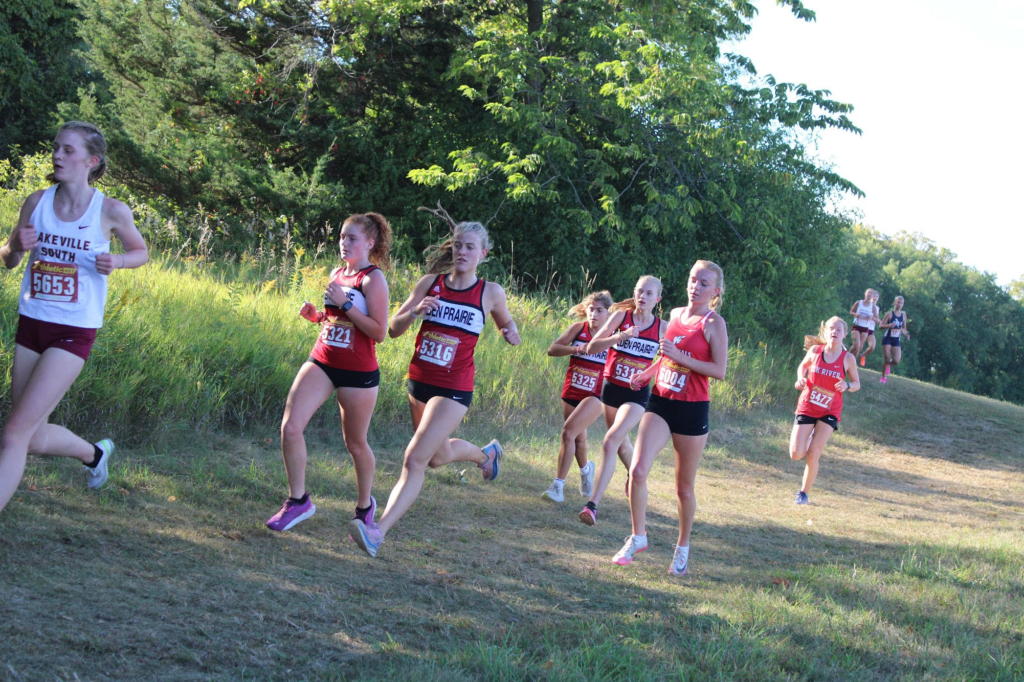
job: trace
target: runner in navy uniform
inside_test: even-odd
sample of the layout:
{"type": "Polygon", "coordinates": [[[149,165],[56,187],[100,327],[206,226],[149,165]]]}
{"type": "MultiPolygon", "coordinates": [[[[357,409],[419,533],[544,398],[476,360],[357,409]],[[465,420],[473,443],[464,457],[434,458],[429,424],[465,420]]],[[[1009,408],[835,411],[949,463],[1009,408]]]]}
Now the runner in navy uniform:
{"type": "MultiPolygon", "coordinates": [[[[548,349],[548,355],[554,357],[569,356],[570,360],[561,395],[564,423],[562,430],[556,477],[541,497],[557,503],[564,502],[564,483],[574,457],[580,469],[580,494],[588,497],[592,494],[595,465],[587,460],[586,445],[586,430],[602,412],[600,394],[603,384],[603,371],[608,351],[588,355],[585,347],[607,320],[612,303],[610,292],[594,292],[571,309],[570,313],[586,319],[571,325],[548,349]]],[[[627,438],[620,448],[620,455],[629,456],[632,447],[627,438]]]]}
{"type": "Polygon", "coordinates": [[[515,324],[508,310],[505,293],[500,285],[477,278],[476,269],[492,247],[486,228],[478,222],[463,222],[455,226],[451,237],[428,253],[427,269],[430,274],[422,278],[391,321],[389,333],[394,338],[406,332],[416,319],[422,319],[409,370],[409,399],[415,433],[406,449],[400,480],[390,494],[387,506],[378,524],[369,519],[354,519],[350,524],[354,539],[371,557],[375,556],[387,532],[413,504],[422,488],[426,467],[435,468],[459,461],[473,462],[480,468],[484,479],[490,481],[497,477],[503,451],[496,439],[480,448],[462,439],[449,439],[471,404],[475,369],[474,358],[475,347],[488,315],[492,317],[507,343],[518,346],[520,338],[515,324]]]}
{"type": "Polygon", "coordinates": [[[97,127],[85,122],[68,122],[61,127],[53,144],[51,187],[31,194],[23,205],[16,227],[0,251],[0,258],[7,269],[14,269],[28,254],[19,301],[19,317],[11,376],[11,408],[0,445],[0,511],[7,505],[22,478],[28,453],[77,459],[84,464],[88,488],[100,488],[108,478],[108,463],[115,446],[108,438],[93,445],[61,426],[47,423],[50,415],[81,372],[104,317],[108,276],[117,268],[137,268],[148,262],[148,249],[135,225],[131,210],[121,202],[105,196],[92,186],[106,171],[106,141],[97,127]],[[111,236],[117,236],[126,251],[122,254],[110,254],[111,236]]]}
{"type": "Polygon", "coordinates": [[[796,389],[801,391],[790,441],[790,455],[793,460],[806,459],[802,487],[796,497],[795,504],[807,504],[809,491],[816,479],[821,454],[831,435],[839,427],[844,394],[859,391],[860,383],[854,354],[845,349],[842,342],[846,335],[846,322],[839,317],[833,317],[822,324],[817,336],[806,336],[804,346],[807,353],[798,367],[796,389]]]}
{"type": "Polygon", "coordinates": [[[319,312],[311,302],[304,302],[299,311],[300,316],[321,326],[320,334],[308,360],[300,369],[289,392],[281,427],[281,448],[289,486],[289,496],[281,508],[266,524],[271,530],[284,531],[311,517],[317,510],[304,486],[307,452],[303,434],[308,421],[327,399],[334,393],[341,413],[343,438],[353,460],[357,489],[356,518],[372,518],[377,507],[371,491],[375,468],[375,457],[367,441],[368,429],[378,395],[380,375],[375,349],[376,343],[384,340],[388,323],[389,288],[380,266],[387,267],[392,234],[388,221],[379,213],[351,215],[343,224],[339,244],[343,265],[331,273],[324,295],[324,310],[319,312]]]}
{"type": "MultiPolygon", "coordinates": [[[[586,348],[590,354],[608,350],[601,399],[608,429],[602,444],[602,455],[594,491],[578,518],[586,525],[596,524],[597,508],[614,472],[615,455],[628,437],[629,431],[636,427],[644,413],[650,394],[648,383],[633,389],[630,385],[631,378],[649,367],[658,351],[660,341],[664,336],[667,323],[652,312],[661,299],[662,283],[654,276],[644,276],[638,281],[632,298],[612,306],[614,313],[586,348]]],[[[632,447],[627,456],[619,455],[628,470],[632,462],[632,447]]]]}
{"type": "Polygon", "coordinates": [[[900,364],[902,355],[901,342],[901,337],[910,338],[905,311],[903,309],[905,299],[901,296],[896,296],[893,305],[893,309],[886,313],[878,327],[886,330],[882,340],[882,347],[884,359],[880,383],[887,383],[887,377],[891,372],[892,366],[900,364]]]}

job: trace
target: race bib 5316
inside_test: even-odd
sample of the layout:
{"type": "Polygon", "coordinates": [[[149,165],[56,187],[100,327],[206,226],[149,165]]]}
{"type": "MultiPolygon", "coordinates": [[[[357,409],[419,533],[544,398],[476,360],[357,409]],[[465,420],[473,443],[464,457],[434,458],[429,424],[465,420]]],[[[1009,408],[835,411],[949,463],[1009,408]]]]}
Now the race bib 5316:
{"type": "Polygon", "coordinates": [[[459,342],[459,338],[433,331],[427,331],[422,334],[421,342],[417,352],[419,359],[448,369],[452,366],[459,342]]]}
{"type": "Polygon", "coordinates": [[[31,281],[30,290],[30,298],[65,303],[78,303],[78,267],[75,263],[51,262],[38,260],[32,263],[30,274],[31,281]]]}

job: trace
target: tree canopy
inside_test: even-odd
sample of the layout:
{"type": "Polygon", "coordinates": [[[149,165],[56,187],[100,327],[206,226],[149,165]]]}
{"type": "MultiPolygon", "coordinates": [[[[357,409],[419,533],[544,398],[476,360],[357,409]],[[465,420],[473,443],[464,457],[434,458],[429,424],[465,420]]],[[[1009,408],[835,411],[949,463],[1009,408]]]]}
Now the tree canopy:
{"type": "MultiPolygon", "coordinates": [[[[217,249],[234,253],[280,234],[313,248],[350,213],[375,210],[392,219],[400,258],[413,259],[445,229],[415,210],[441,201],[455,218],[486,222],[497,244],[488,272],[530,286],[591,284],[624,297],[642,273],[662,277],[667,305],[683,304],[688,267],[698,258],[713,259],[725,268],[725,314],[735,335],[788,342],[849,305],[866,286],[903,292],[919,330],[954,325],[975,346],[948,345],[938,331],[907,352],[905,366],[913,375],[997,396],[1016,396],[1013,380],[993,363],[1011,358],[1018,331],[988,331],[977,315],[1014,320],[1020,305],[985,276],[917,237],[887,238],[858,227],[834,208],[842,195],[861,191],[807,151],[815,132],[829,127],[858,135],[849,104],[835,101],[826,89],[778,81],[735,52],[758,9],[749,0],[137,0],[13,1],[0,8],[0,115],[6,117],[0,147],[46,141],[57,117],[97,121],[109,136],[113,181],[168,210],[202,210],[202,229],[213,226],[217,249]]],[[[801,22],[815,15],[798,0],[778,0],[801,22]]]]}

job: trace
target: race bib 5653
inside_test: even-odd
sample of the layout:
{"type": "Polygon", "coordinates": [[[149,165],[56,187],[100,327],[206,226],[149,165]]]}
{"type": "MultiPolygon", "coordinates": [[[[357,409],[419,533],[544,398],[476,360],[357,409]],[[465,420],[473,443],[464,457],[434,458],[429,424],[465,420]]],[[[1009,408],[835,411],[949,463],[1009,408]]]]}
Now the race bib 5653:
{"type": "Polygon", "coordinates": [[[74,263],[50,262],[37,260],[32,264],[30,274],[31,281],[30,290],[30,298],[65,303],[78,303],[78,266],[74,263]]]}

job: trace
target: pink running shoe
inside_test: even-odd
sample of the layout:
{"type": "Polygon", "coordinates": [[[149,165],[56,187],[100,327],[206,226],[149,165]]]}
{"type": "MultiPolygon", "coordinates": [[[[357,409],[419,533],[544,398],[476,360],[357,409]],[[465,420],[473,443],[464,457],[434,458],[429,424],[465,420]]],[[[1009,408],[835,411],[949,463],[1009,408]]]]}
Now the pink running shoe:
{"type": "Polygon", "coordinates": [[[578,515],[580,521],[586,525],[591,526],[595,525],[596,521],[596,508],[592,508],[588,505],[578,515]]]}
{"type": "Polygon", "coordinates": [[[290,529],[299,523],[313,516],[316,510],[315,506],[312,502],[310,497],[306,496],[305,503],[296,503],[290,498],[287,499],[279,511],[265,523],[270,530],[279,531],[285,531],[290,529]]]}
{"type": "Polygon", "coordinates": [[[669,574],[677,576],[683,576],[687,574],[688,570],[688,547],[683,547],[676,545],[672,562],[668,570],[669,574]]]}
{"type": "Polygon", "coordinates": [[[376,523],[372,522],[368,525],[359,519],[354,519],[349,523],[350,533],[356,544],[368,554],[371,558],[375,558],[381,544],[384,538],[383,534],[376,523]]]}
{"type": "Polygon", "coordinates": [[[646,551],[648,547],[646,535],[641,542],[636,535],[631,535],[626,538],[624,546],[613,556],[613,563],[622,566],[630,564],[636,554],[646,551]]]}

